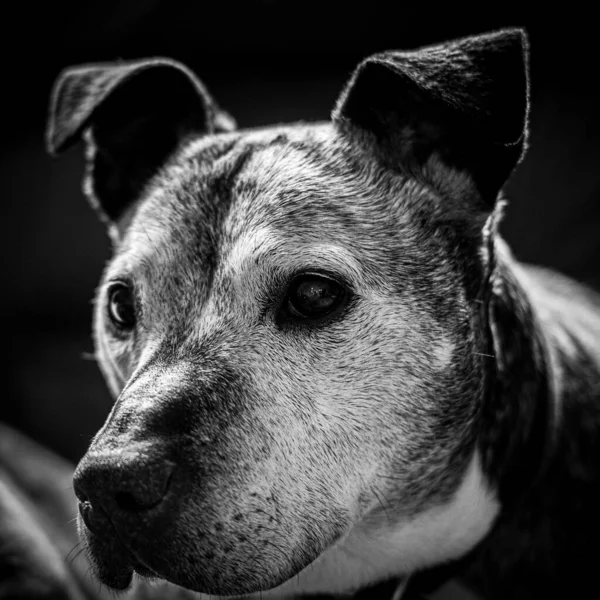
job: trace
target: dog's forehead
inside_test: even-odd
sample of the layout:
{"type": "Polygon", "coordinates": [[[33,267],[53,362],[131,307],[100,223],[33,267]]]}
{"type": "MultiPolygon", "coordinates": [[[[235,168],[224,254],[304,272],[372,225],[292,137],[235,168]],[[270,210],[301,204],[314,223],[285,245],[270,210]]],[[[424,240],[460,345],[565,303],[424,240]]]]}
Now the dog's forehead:
{"type": "MultiPolygon", "coordinates": [[[[232,237],[248,234],[255,228],[272,225],[287,233],[317,231],[322,235],[324,225],[334,220],[343,227],[359,226],[376,213],[371,209],[381,190],[374,184],[369,162],[339,135],[331,124],[303,125],[292,127],[280,127],[201,139],[185,148],[170,174],[170,183],[161,190],[163,196],[155,205],[154,217],[160,218],[165,199],[174,215],[185,213],[186,217],[206,217],[206,213],[219,213],[225,218],[223,232],[232,237]]],[[[215,229],[214,222],[204,225],[215,229]]]]}
{"type": "MultiPolygon", "coordinates": [[[[285,235],[315,235],[322,241],[327,227],[335,224],[330,233],[363,227],[372,217],[381,221],[381,212],[373,209],[380,191],[369,181],[369,170],[336,133],[330,124],[280,128],[211,136],[191,142],[160,176],[134,217],[122,248],[137,246],[136,254],[152,230],[160,231],[161,235],[153,241],[177,245],[186,238],[185,246],[190,247],[192,234],[215,243],[217,237],[231,241],[269,227],[285,235]]],[[[145,249],[153,252],[155,245],[145,249]]]]}

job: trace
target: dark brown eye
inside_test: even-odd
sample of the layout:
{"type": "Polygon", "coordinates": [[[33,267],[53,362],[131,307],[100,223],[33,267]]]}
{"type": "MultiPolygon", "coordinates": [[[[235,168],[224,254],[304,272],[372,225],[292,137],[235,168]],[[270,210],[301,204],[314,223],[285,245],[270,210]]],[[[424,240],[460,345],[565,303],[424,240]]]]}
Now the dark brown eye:
{"type": "Polygon", "coordinates": [[[287,306],[289,315],[297,319],[317,319],[333,312],[341,303],[345,296],[344,289],[340,284],[333,280],[323,276],[314,274],[307,274],[299,277],[294,280],[289,290],[287,300],[287,306]]]}
{"type": "Polygon", "coordinates": [[[108,295],[108,311],[111,321],[119,328],[124,330],[133,328],[136,322],[135,315],[135,305],[133,293],[130,287],[122,283],[118,283],[113,285],[110,289],[108,295]]]}

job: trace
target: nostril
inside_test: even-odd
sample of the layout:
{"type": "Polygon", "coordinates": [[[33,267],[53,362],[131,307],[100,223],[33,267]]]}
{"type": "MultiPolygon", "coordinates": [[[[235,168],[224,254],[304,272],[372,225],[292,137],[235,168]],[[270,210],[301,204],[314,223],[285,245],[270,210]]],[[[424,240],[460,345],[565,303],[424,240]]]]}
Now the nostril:
{"type": "Polygon", "coordinates": [[[117,505],[122,511],[134,513],[149,509],[161,502],[162,498],[159,499],[158,502],[146,503],[140,502],[132,493],[124,492],[118,492],[115,496],[115,501],[117,505]]]}
{"type": "Polygon", "coordinates": [[[79,512],[87,529],[97,536],[109,526],[109,521],[107,515],[98,507],[93,507],[89,501],[79,502],[78,506],[79,512]]]}
{"type": "Polygon", "coordinates": [[[79,501],[80,502],[89,502],[89,500],[88,496],[84,493],[75,488],[75,493],[76,497],[79,501]]]}
{"type": "Polygon", "coordinates": [[[83,501],[78,504],[78,509],[81,516],[87,529],[94,533],[98,533],[93,527],[91,523],[90,517],[92,510],[91,504],[87,501],[83,501]]]}

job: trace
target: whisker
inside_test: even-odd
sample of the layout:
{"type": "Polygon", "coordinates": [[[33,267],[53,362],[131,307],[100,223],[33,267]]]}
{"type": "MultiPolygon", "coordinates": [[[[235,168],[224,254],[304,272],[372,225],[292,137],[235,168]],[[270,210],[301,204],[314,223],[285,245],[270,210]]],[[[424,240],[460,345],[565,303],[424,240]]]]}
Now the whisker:
{"type": "Polygon", "coordinates": [[[70,568],[74,563],[76,559],[77,560],[81,554],[85,551],[85,548],[82,548],[78,550],[78,551],[72,558],[69,564],[70,568]]]}
{"type": "MultiPolygon", "coordinates": [[[[69,551],[64,560],[65,560],[66,563],[69,559],[69,556],[81,545],[81,541],[79,542],[77,542],[70,551],[69,551]]],[[[72,564],[71,562],[70,564],[72,564]]]]}
{"type": "Polygon", "coordinates": [[[391,523],[391,519],[388,512],[375,488],[371,488],[374,494],[378,500],[381,506],[384,511],[389,522],[391,523]]]}

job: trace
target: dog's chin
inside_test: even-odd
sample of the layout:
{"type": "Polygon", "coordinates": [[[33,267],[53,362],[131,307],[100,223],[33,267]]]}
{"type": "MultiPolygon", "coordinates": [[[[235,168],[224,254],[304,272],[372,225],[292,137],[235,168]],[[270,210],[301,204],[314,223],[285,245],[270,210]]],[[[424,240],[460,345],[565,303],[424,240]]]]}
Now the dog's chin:
{"type": "Polygon", "coordinates": [[[94,574],[99,581],[107,587],[117,591],[125,591],[131,587],[134,576],[151,581],[164,581],[194,592],[221,597],[236,597],[265,592],[277,588],[288,581],[292,580],[301,569],[295,570],[288,576],[279,577],[270,579],[266,573],[262,573],[262,581],[258,582],[255,577],[241,578],[233,578],[229,581],[222,579],[216,583],[204,579],[200,580],[192,574],[174,573],[167,571],[161,573],[134,559],[128,564],[122,563],[118,566],[112,561],[107,561],[103,558],[95,557],[92,561],[94,574]]]}
{"type": "Polygon", "coordinates": [[[267,591],[278,587],[296,576],[306,565],[302,564],[273,565],[273,569],[265,568],[265,565],[251,564],[239,560],[236,566],[203,560],[199,557],[190,557],[179,555],[172,560],[168,559],[169,553],[167,549],[162,553],[148,552],[144,555],[140,552],[129,548],[116,536],[110,538],[100,537],[86,531],[84,539],[92,572],[99,582],[116,591],[124,591],[131,587],[135,575],[148,580],[162,580],[195,592],[217,596],[240,596],[267,591]]]}
{"type": "Polygon", "coordinates": [[[303,568],[294,568],[284,573],[280,572],[276,575],[268,570],[260,570],[251,568],[231,571],[227,569],[222,570],[217,574],[213,568],[207,568],[205,574],[199,576],[197,571],[183,571],[179,568],[159,570],[155,570],[138,562],[134,568],[135,573],[144,578],[152,580],[160,579],[188,590],[202,594],[220,597],[236,597],[265,592],[277,588],[295,577],[303,568]]]}

